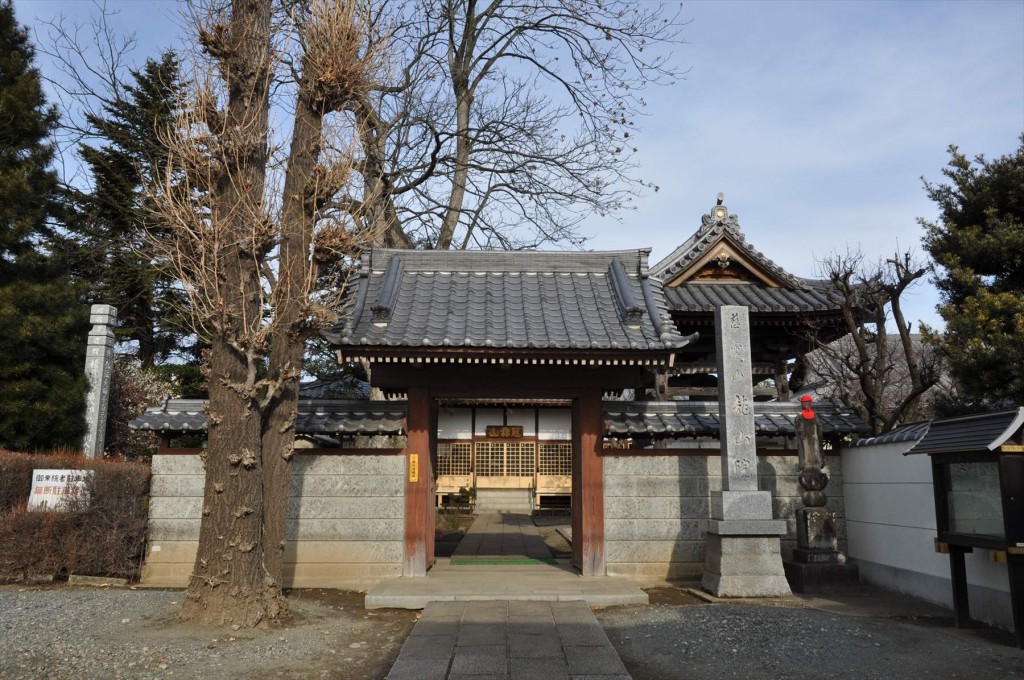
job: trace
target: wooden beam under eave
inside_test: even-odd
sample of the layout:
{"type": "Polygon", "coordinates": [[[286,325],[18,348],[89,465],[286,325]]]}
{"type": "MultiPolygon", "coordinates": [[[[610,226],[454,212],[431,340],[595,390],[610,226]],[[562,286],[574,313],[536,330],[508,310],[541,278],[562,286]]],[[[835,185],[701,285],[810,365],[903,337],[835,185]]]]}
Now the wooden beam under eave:
{"type": "Polygon", "coordinates": [[[650,379],[649,375],[657,366],[578,366],[524,365],[511,367],[498,365],[432,364],[428,365],[384,364],[374,366],[371,384],[386,391],[402,391],[414,385],[429,387],[433,396],[456,397],[497,397],[520,398],[559,397],[572,398],[578,395],[580,388],[619,389],[631,387],[650,379]]]}

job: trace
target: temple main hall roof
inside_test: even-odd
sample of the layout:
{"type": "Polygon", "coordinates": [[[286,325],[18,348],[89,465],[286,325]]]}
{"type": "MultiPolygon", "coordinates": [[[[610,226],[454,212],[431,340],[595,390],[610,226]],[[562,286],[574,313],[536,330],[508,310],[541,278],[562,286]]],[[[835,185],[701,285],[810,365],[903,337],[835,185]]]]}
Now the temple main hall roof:
{"type": "Polygon", "coordinates": [[[829,281],[799,278],[789,273],[747,242],[741,231],[737,216],[729,213],[720,194],[718,205],[702,217],[702,224],[698,231],[669,255],[651,268],[651,276],[664,281],[666,298],[672,312],[713,312],[718,305],[746,305],[752,313],[789,313],[835,311],[837,307],[832,300],[835,294],[829,281]]]}
{"type": "Polygon", "coordinates": [[[649,250],[594,252],[540,252],[381,250],[365,253],[344,320],[324,335],[335,345],[372,348],[428,348],[596,350],[671,350],[688,344],[671,320],[660,282],[648,277],[647,258],[649,250]]]}

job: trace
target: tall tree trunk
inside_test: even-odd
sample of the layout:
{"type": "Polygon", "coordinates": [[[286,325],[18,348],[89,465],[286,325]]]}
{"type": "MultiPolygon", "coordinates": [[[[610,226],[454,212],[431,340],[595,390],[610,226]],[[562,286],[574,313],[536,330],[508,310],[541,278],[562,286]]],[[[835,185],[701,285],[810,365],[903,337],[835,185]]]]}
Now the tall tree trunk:
{"type": "Polygon", "coordinates": [[[362,217],[364,222],[375,235],[374,242],[385,247],[410,249],[415,246],[402,228],[394,202],[393,187],[386,174],[387,142],[388,131],[386,123],[382,120],[366,97],[355,97],[347,104],[354,115],[364,157],[361,172],[364,182],[362,217]]]}
{"type": "Polygon", "coordinates": [[[249,628],[277,614],[276,593],[266,593],[261,529],[263,494],[259,456],[261,420],[251,401],[239,393],[233,385],[244,383],[247,372],[246,361],[223,342],[215,342],[211,348],[209,361],[210,377],[209,437],[206,458],[206,477],[198,553],[180,618],[212,625],[238,624],[249,628]]]}
{"type": "Polygon", "coordinates": [[[470,128],[471,112],[475,88],[471,73],[478,37],[478,18],[475,0],[469,0],[464,8],[463,34],[456,40],[456,21],[453,6],[448,9],[449,43],[449,67],[454,95],[456,100],[456,143],[455,166],[447,210],[435,245],[435,249],[450,249],[462,213],[469,173],[469,163],[472,147],[470,128]]]}
{"type": "Polygon", "coordinates": [[[323,111],[311,104],[307,87],[301,87],[297,103],[284,189],[278,279],[275,291],[275,310],[277,327],[271,340],[268,380],[278,390],[265,411],[265,428],[263,433],[264,537],[267,549],[266,562],[269,574],[278,584],[282,581],[288,498],[291,475],[290,463],[294,448],[299,384],[304,353],[307,312],[306,302],[311,281],[314,277],[310,259],[310,250],[315,221],[316,189],[313,176],[322,147],[323,111]]]}
{"type": "Polygon", "coordinates": [[[468,178],[471,147],[469,130],[470,110],[472,98],[468,91],[462,91],[458,93],[457,112],[457,126],[455,168],[449,200],[444,219],[435,245],[435,249],[450,249],[462,210],[468,178]]]}
{"type": "Polygon", "coordinates": [[[276,618],[284,606],[280,588],[268,578],[264,562],[263,525],[263,485],[261,465],[262,419],[256,397],[256,371],[262,349],[254,344],[262,317],[259,263],[261,244],[254,242],[253,227],[261,218],[266,176],[271,58],[270,30],[271,0],[232,0],[230,20],[225,32],[204,35],[206,49],[219,59],[227,93],[219,172],[211,188],[211,219],[225,234],[222,250],[223,273],[214,284],[221,309],[216,310],[216,330],[210,339],[209,370],[209,433],[203,507],[197,558],[180,619],[218,625],[232,622],[250,628],[266,618],[276,618]]]}

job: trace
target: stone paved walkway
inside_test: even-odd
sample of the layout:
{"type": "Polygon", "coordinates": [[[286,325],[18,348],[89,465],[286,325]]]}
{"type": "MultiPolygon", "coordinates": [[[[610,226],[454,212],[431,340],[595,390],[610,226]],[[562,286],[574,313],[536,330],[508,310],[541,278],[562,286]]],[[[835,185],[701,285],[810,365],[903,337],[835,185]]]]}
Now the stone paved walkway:
{"type": "Polygon", "coordinates": [[[472,525],[453,554],[453,558],[512,558],[519,557],[546,560],[550,560],[553,555],[528,514],[493,513],[476,516],[472,525]]]}
{"type": "Polygon", "coordinates": [[[478,680],[630,680],[630,676],[589,606],[582,602],[481,601],[477,602],[430,602],[405,643],[387,678],[391,680],[456,680],[474,678],[478,680]]]}

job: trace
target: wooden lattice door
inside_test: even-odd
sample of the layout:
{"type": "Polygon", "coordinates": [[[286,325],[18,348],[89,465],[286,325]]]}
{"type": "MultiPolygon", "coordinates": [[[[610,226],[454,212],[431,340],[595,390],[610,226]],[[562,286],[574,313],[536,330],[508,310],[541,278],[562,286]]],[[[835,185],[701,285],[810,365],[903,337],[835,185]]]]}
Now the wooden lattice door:
{"type": "Polygon", "coordinates": [[[536,473],[536,442],[500,442],[488,441],[475,443],[475,466],[476,480],[478,488],[500,488],[513,489],[533,487],[536,473]]]}

